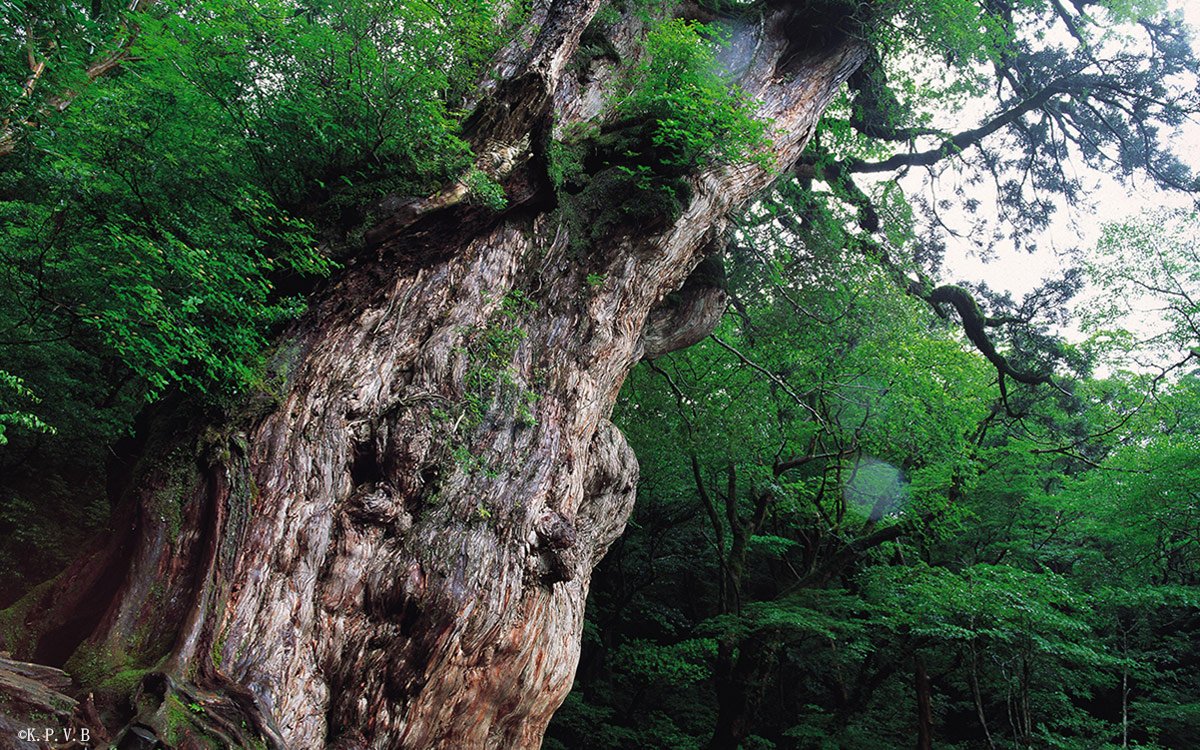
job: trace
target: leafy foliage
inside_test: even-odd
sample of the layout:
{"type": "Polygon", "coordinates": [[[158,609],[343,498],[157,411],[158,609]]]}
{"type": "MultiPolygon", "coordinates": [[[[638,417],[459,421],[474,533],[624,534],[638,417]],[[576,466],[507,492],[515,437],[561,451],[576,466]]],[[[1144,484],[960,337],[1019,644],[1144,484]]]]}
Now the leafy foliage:
{"type": "MultiPolygon", "coordinates": [[[[642,463],[642,476],[632,529],[596,572],[588,614],[605,636],[587,641],[575,694],[551,728],[550,741],[574,747],[586,722],[590,746],[619,748],[636,741],[668,747],[873,748],[909,745],[924,720],[937,747],[1188,748],[1195,705],[1198,543],[1194,513],[1195,421],[1200,410],[1194,378],[1127,374],[1073,383],[1073,394],[1026,392],[1006,406],[994,394],[986,362],[960,348],[943,321],[899,293],[890,272],[862,255],[850,220],[816,215],[778,231],[784,201],[772,194],[743,219],[730,261],[731,312],[710,340],[638,368],[631,376],[617,414],[642,463]],[[628,644],[669,652],[699,637],[716,641],[698,680],[694,663],[671,680],[649,659],[631,663],[617,657],[628,644]],[[929,717],[918,714],[918,668],[928,682],[929,717]],[[660,744],[638,731],[651,726],[660,744]]],[[[1020,313],[1023,307],[991,296],[992,307],[1020,313]]]]}
{"type": "Polygon", "coordinates": [[[28,403],[37,404],[38,398],[26,387],[21,379],[6,372],[0,370],[0,393],[4,394],[0,399],[0,446],[8,442],[5,433],[6,426],[14,426],[38,432],[53,433],[53,428],[31,413],[20,410],[13,406],[8,405],[11,401],[22,400],[28,403]]]}
{"type": "Polygon", "coordinates": [[[660,165],[670,170],[689,171],[713,162],[730,162],[749,157],[765,159],[766,133],[768,125],[749,116],[738,91],[720,77],[714,48],[713,29],[698,24],[672,19],[655,25],[646,36],[644,48],[645,61],[632,72],[629,94],[618,98],[614,110],[618,118],[652,122],[650,141],[656,158],[650,166],[660,165]]]}
{"type": "Polygon", "coordinates": [[[550,176],[556,186],[573,242],[579,248],[620,228],[658,223],[676,218],[691,191],[684,177],[712,165],[750,159],[765,165],[768,124],[750,117],[742,94],[719,76],[712,30],[700,24],[677,20],[655,22],[646,36],[643,61],[631,73],[611,107],[613,121],[599,128],[577,127],[551,148],[550,176]]]}
{"type": "Polygon", "coordinates": [[[1200,307],[1196,303],[1200,274],[1200,264],[1196,249],[1200,236],[1200,218],[1193,212],[1159,209],[1126,222],[1107,225],[1099,243],[1088,259],[1090,275],[1102,290],[1102,298],[1089,308],[1084,322],[1109,355],[1131,365],[1148,360],[1177,360],[1182,351],[1189,360],[1200,343],[1200,307]]]}
{"type": "MultiPolygon", "coordinates": [[[[221,0],[212,2],[6,4],[0,11],[6,47],[0,175],[0,359],[7,376],[1,409],[10,443],[0,461],[0,508],[7,530],[2,558],[54,566],[70,547],[48,556],[16,552],[22,538],[61,538],[55,527],[88,528],[105,515],[77,498],[104,499],[105,447],[125,437],[141,404],[175,392],[208,405],[230,406],[261,383],[266,339],[305,308],[302,292],[336,265],[332,259],[357,245],[368,205],[387,192],[421,193],[466,170],[473,157],[457,131],[458,110],[498,42],[499,7],[489,2],[278,2],[274,0],[221,0]]],[[[496,204],[495,187],[477,179],[480,199],[496,204]]]]}
{"type": "Polygon", "coordinates": [[[1120,3],[1037,0],[986,2],[949,0],[931,3],[881,3],[854,18],[862,25],[858,33],[870,40],[874,53],[851,81],[851,93],[829,111],[814,157],[829,153],[848,174],[886,173],[916,168],[928,171],[928,193],[915,196],[927,242],[939,242],[947,224],[987,253],[995,243],[1010,242],[1020,247],[1048,225],[1061,206],[1078,206],[1090,190],[1073,166],[1082,163],[1128,183],[1140,175],[1165,188],[1195,192],[1195,176],[1167,141],[1167,136],[1200,109],[1195,85],[1198,69],[1182,20],[1157,1],[1120,3]]]}

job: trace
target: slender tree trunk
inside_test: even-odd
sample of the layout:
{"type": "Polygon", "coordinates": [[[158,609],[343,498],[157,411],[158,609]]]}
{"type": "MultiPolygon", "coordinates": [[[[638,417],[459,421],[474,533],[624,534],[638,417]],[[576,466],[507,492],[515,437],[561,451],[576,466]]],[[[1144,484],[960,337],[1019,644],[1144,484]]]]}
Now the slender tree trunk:
{"type": "Polygon", "coordinates": [[[518,41],[501,53],[469,123],[481,164],[502,179],[511,207],[499,216],[463,201],[461,185],[422,201],[390,201],[385,219],[367,234],[368,247],[312,305],[310,313],[278,343],[272,392],[230,418],[159,419],[146,442],[109,541],[23,605],[28,632],[16,651],[66,665],[82,680],[141,671],[129,715],[173,748],[199,736],[235,747],[339,748],[533,748],[573,682],[590,571],[625,525],[635,493],[638,464],[608,417],[624,377],[643,356],[685,346],[706,334],[723,308],[719,291],[695,287],[683,300],[668,297],[719,239],[728,215],[795,162],[832,94],[863,59],[861,45],[841,38],[790,40],[796,10],[773,7],[753,26],[756,42],[740,83],[773,122],[773,169],[738,164],[691,176],[691,199],[677,220],[615,232],[582,251],[572,249],[547,184],[542,149],[551,131],[598,115],[620,67],[635,62],[640,22],[631,16],[612,33],[623,62],[594,59],[578,74],[566,66],[600,0],[560,0],[538,8],[518,41]]]}
{"type": "Polygon", "coordinates": [[[984,708],[979,680],[978,665],[978,654],[974,641],[969,642],[970,666],[969,671],[972,694],[976,710],[985,739],[990,750],[995,750],[996,745],[989,728],[984,708]]]}
{"type": "Polygon", "coordinates": [[[917,711],[917,750],[931,750],[933,725],[932,712],[932,692],[931,685],[923,659],[918,654],[914,659],[915,666],[914,677],[917,711]]]}
{"type": "Polygon", "coordinates": [[[1126,667],[1122,667],[1122,708],[1121,712],[1122,740],[1122,748],[1128,748],[1128,700],[1129,696],[1128,683],[1128,671],[1126,667]]]}
{"type": "Polygon", "coordinates": [[[715,676],[718,712],[713,734],[708,745],[708,750],[736,750],[750,734],[758,709],[761,704],[779,653],[779,644],[763,633],[746,637],[736,645],[736,655],[732,643],[724,642],[719,647],[717,672],[715,676]]]}
{"type": "MultiPolygon", "coordinates": [[[[1130,695],[1128,661],[1122,665],[1121,689],[1121,710],[1122,748],[1127,748],[1129,744],[1129,699],[1130,695]]],[[[1128,631],[1122,628],[1122,660],[1128,660],[1128,631]]]]}

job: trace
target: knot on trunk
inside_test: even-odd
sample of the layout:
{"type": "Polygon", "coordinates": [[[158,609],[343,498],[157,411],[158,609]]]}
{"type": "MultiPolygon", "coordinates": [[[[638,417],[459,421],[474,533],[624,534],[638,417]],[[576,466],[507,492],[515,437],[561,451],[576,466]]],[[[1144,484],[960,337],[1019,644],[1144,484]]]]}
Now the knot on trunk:
{"type": "Polygon", "coordinates": [[[402,534],[410,530],[413,524],[413,517],[408,511],[402,498],[391,488],[386,485],[373,486],[366,485],[359,488],[351,498],[347,506],[347,513],[357,521],[367,524],[392,527],[398,532],[402,534]]]}
{"type": "Polygon", "coordinates": [[[540,573],[544,583],[551,585],[556,582],[572,580],[576,574],[579,562],[579,556],[577,550],[578,534],[572,521],[558,511],[548,510],[535,522],[535,530],[539,543],[539,552],[534,566],[536,571],[540,573]]]}
{"type": "Polygon", "coordinates": [[[544,545],[557,550],[572,548],[577,544],[577,533],[573,524],[568,518],[559,512],[551,510],[542,515],[537,522],[535,529],[538,537],[544,545]]]}
{"type": "Polygon", "coordinates": [[[583,493],[576,520],[577,526],[582,532],[582,546],[589,551],[589,566],[594,566],[605,554],[609,546],[623,531],[635,501],[638,476],[638,464],[633,451],[618,428],[606,419],[598,428],[588,452],[588,475],[584,483],[583,493]]]}
{"type": "Polygon", "coordinates": [[[650,313],[643,333],[644,357],[649,360],[692,345],[708,336],[714,330],[724,313],[727,299],[724,269],[718,257],[711,255],[704,258],[691,273],[679,290],[667,295],[650,313]]]}

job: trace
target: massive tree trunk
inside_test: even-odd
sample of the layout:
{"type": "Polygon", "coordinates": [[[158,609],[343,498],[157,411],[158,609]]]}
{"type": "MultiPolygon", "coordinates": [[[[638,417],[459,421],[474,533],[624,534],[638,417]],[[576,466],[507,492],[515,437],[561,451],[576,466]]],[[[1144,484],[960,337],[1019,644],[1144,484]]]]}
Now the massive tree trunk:
{"type": "Polygon", "coordinates": [[[501,53],[469,123],[481,166],[504,184],[511,206],[499,215],[464,200],[461,184],[419,201],[390,201],[385,219],[367,234],[367,245],[278,344],[271,393],[224,420],[157,418],[133,471],[110,541],[21,605],[25,633],[9,645],[18,655],[66,665],[83,681],[137,686],[127,715],[172,747],[204,735],[235,746],[417,748],[534,748],[573,680],[590,571],[624,525],[636,492],[637,463],[609,415],[626,373],[643,357],[690,344],[714,324],[712,289],[686,280],[705,254],[718,247],[727,216],[795,162],[824,108],[864,55],[854,40],[816,37],[794,9],[773,6],[741,30],[741,83],[761,116],[772,120],[773,169],[747,165],[717,167],[689,177],[691,194],[679,217],[654,227],[628,226],[579,249],[555,208],[542,154],[550,134],[600,114],[619,69],[634,64],[641,23],[631,15],[609,33],[622,61],[611,55],[567,67],[600,0],[558,0],[536,10],[517,41],[501,53]]]}

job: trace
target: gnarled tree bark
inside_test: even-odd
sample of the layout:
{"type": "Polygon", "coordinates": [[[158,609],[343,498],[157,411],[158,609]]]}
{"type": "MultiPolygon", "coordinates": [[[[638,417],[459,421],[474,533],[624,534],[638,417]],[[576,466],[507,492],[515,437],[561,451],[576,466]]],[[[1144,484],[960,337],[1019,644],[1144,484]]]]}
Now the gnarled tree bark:
{"type": "Polygon", "coordinates": [[[746,164],[714,168],[689,177],[691,196],[678,219],[653,227],[627,227],[578,251],[558,217],[540,151],[551,133],[603,114],[607,87],[634,61],[642,23],[631,16],[608,31],[621,60],[605,57],[567,67],[600,0],[558,0],[538,7],[517,40],[502,52],[469,121],[481,167],[502,181],[511,206],[498,216],[468,202],[461,185],[420,201],[389,201],[389,214],[367,233],[368,246],[312,304],[310,311],[278,344],[274,394],[225,419],[158,420],[133,472],[110,541],[21,605],[25,633],[8,647],[102,681],[132,673],[136,691],[124,716],[172,747],[205,735],[236,746],[376,748],[518,748],[539,746],[545,726],[572,685],[590,571],[624,526],[636,492],[637,462],[608,416],[625,376],[639,359],[693,343],[713,326],[720,293],[696,278],[675,296],[726,225],[726,216],[794,164],[834,92],[864,59],[865,49],[853,39],[790,33],[807,22],[794,7],[769,5],[752,25],[756,40],[738,80],[762,118],[772,120],[772,169],[746,164]]]}

